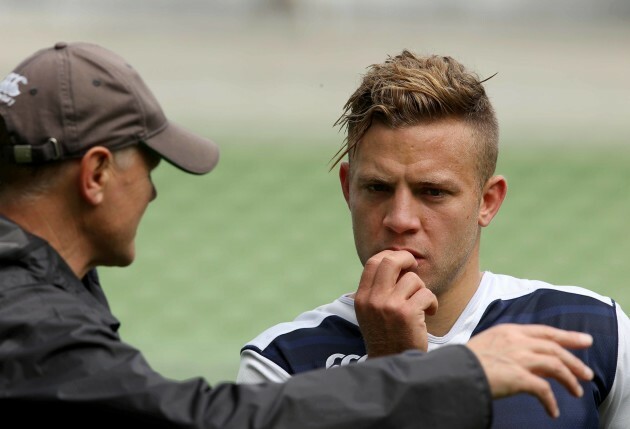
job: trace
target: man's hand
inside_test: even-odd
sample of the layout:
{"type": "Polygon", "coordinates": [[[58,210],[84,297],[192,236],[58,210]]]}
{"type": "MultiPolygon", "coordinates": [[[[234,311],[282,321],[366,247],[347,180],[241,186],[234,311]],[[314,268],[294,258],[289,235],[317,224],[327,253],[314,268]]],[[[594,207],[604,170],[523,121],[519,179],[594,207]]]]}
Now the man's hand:
{"type": "Polygon", "coordinates": [[[424,283],[413,270],[417,267],[417,262],[412,254],[406,251],[396,251],[386,250],[375,255],[366,262],[355,298],[355,310],[368,353],[369,358],[397,353],[411,349],[427,350],[427,331],[424,314],[433,315],[437,311],[438,303],[434,294],[425,287],[424,283]]]}
{"type": "Polygon", "coordinates": [[[593,371],[565,348],[577,349],[589,347],[593,340],[590,335],[577,332],[566,331],[542,325],[527,325],[503,324],[491,328],[473,337],[467,345],[476,354],[482,365],[490,385],[493,398],[500,398],[519,393],[528,393],[538,397],[549,415],[553,417],[559,416],[559,410],[551,386],[543,377],[553,377],[562,384],[575,396],[581,396],[584,392],[577,379],[590,380],[593,376],[593,371]]]}

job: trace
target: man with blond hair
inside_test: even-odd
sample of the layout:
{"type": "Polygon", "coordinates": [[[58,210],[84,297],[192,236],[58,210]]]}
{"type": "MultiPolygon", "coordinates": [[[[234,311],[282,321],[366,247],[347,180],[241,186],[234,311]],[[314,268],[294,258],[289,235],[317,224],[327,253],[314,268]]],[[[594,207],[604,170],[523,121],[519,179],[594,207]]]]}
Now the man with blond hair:
{"type": "Polygon", "coordinates": [[[411,349],[434,350],[447,345],[466,343],[495,325],[533,323],[587,332],[596,339],[593,348],[574,352],[596,370],[593,380],[580,386],[585,393],[576,399],[552,383],[562,413],[557,420],[548,419],[535,402],[522,394],[494,403],[494,428],[605,428],[624,429],[630,427],[630,320],[613,300],[578,287],[561,287],[480,270],[479,253],[482,228],[488,226],[499,210],[508,190],[505,177],[495,174],[499,137],[497,120],[481,80],[453,58],[440,56],[421,56],[407,51],[370,67],[357,90],[352,94],[338,123],[347,129],[347,138],[336,158],[342,191],[351,214],[356,249],[364,270],[355,293],[345,294],[333,302],[302,314],[292,322],[279,324],[262,333],[243,348],[238,382],[285,381],[294,375],[311,369],[337,367],[411,349]]]}

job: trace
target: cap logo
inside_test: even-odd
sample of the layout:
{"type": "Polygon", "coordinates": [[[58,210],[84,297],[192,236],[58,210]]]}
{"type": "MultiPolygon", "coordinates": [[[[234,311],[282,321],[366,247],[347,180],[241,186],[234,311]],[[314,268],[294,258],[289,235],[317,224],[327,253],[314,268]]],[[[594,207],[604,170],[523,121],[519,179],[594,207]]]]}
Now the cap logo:
{"type": "Polygon", "coordinates": [[[15,102],[14,97],[20,95],[19,84],[27,84],[28,80],[25,77],[15,73],[10,73],[0,84],[0,101],[8,105],[8,106],[12,106],[15,102]]]}

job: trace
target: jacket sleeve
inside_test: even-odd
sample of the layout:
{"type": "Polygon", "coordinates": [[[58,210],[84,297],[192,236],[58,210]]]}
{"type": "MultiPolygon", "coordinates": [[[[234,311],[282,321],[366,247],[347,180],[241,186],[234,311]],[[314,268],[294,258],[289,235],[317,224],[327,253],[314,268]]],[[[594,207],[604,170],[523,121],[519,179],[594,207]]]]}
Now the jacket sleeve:
{"type": "Polygon", "coordinates": [[[202,378],[179,382],[167,379],[152,370],[139,351],[120,340],[115,332],[87,308],[82,310],[68,302],[58,302],[59,295],[46,296],[46,292],[32,299],[46,301],[48,312],[37,302],[23,303],[11,318],[1,317],[0,330],[12,333],[11,341],[0,342],[0,395],[4,417],[13,413],[24,427],[43,422],[49,425],[57,420],[67,427],[106,427],[121,422],[171,428],[275,429],[408,428],[444,428],[475,429],[488,427],[491,419],[491,400],[486,378],[474,354],[464,346],[449,346],[427,354],[413,352],[344,367],[301,374],[286,382],[249,385],[221,384],[211,388],[202,378]],[[86,424],[83,416],[93,415],[94,422],[86,424]]]}

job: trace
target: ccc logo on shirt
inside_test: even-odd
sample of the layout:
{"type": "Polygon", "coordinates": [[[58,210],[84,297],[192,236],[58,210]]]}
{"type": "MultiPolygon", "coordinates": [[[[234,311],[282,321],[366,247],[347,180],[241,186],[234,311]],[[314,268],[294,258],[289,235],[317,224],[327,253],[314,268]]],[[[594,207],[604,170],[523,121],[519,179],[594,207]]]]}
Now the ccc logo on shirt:
{"type": "Polygon", "coordinates": [[[360,356],[353,354],[345,355],[340,353],[336,353],[329,356],[326,361],[326,369],[334,367],[349,365],[348,364],[361,362],[367,360],[367,355],[360,356]]]}

